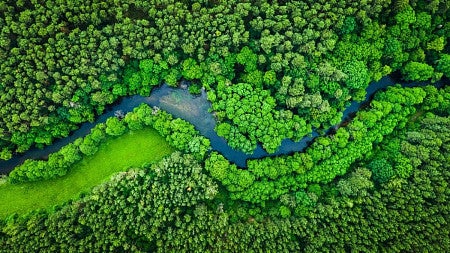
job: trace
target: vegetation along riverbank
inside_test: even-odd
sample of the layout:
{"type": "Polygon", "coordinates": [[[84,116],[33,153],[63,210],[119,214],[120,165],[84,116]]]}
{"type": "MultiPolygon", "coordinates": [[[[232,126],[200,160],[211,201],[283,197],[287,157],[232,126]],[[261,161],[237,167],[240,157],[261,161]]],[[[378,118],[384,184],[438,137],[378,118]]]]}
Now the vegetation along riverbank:
{"type": "Polygon", "coordinates": [[[371,0],[358,2],[345,0],[213,1],[159,1],[121,0],[109,1],[26,0],[0,2],[0,173],[7,174],[0,186],[0,252],[319,252],[340,251],[383,252],[450,252],[450,169],[450,84],[450,2],[443,0],[371,0]]]}

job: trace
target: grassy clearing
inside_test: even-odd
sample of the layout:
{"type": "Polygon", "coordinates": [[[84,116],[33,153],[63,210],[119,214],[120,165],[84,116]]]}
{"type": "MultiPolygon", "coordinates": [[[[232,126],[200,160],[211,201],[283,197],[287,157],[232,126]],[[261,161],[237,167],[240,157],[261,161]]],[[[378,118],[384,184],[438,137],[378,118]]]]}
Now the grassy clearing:
{"type": "Polygon", "coordinates": [[[62,177],[45,181],[14,184],[5,183],[0,186],[0,218],[4,218],[13,213],[23,214],[29,211],[40,208],[49,209],[56,205],[61,204],[71,199],[76,199],[80,193],[87,192],[95,186],[109,179],[112,174],[133,166],[139,166],[145,163],[159,160],[164,156],[171,153],[175,150],[152,128],[146,128],[138,131],[129,132],[117,138],[112,138],[101,145],[98,152],[92,156],[88,157],[73,165],[68,174],[62,177]]]}

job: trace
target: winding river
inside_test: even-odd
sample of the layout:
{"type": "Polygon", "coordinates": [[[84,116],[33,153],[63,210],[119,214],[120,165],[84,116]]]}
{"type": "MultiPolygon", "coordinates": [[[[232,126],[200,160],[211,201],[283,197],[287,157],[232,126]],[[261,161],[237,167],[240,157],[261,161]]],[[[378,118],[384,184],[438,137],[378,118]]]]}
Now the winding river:
{"type": "MultiPolygon", "coordinates": [[[[67,137],[56,140],[53,144],[42,149],[33,148],[22,154],[15,155],[12,159],[5,161],[0,161],[0,174],[7,174],[27,159],[41,159],[45,157],[78,138],[83,137],[89,133],[91,128],[97,124],[105,122],[108,118],[114,116],[115,111],[120,110],[125,113],[129,112],[142,103],[148,104],[151,106],[157,106],[177,117],[186,120],[195,126],[198,131],[204,136],[210,139],[212,149],[217,151],[223,155],[230,161],[241,167],[246,167],[246,160],[251,159],[288,154],[304,150],[315,137],[319,136],[318,132],[314,131],[297,142],[287,139],[283,140],[282,144],[275,153],[269,154],[259,145],[253,154],[247,154],[233,149],[229,146],[224,138],[218,136],[214,130],[216,122],[212,114],[208,111],[210,107],[210,103],[207,99],[204,91],[198,96],[192,96],[186,89],[173,88],[163,84],[162,86],[153,90],[150,96],[146,97],[136,95],[123,98],[118,104],[111,106],[100,116],[93,122],[83,123],[80,128],[67,137]]],[[[392,77],[388,76],[377,82],[371,83],[366,90],[366,97],[364,101],[360,102],[352,102],[344,111],[341,123],[346,121],[351,116],[358,111],[362,104],[368,103],[376,92],[397,83],[392,77]]],[[[422,83],[405,83],[401,85],[404,87],[414,87],[428,85],[423,81],[422,83]]],[[[440,81],[436,86],[442,86],[444,82],[440,81]]]]}

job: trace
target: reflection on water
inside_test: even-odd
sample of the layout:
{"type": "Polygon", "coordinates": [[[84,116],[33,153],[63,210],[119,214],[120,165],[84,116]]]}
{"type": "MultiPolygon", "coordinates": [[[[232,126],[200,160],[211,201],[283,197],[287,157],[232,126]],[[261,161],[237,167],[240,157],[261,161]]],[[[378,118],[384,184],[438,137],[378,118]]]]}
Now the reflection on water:
{"type": "MultiPolygon", "coordinates": [[[[59,150],[62,147],[80,137],[87,135],[92,127],[99,123],[105,122],[107,118],[114,116],[114,112],[120,110],[124,113],[129,112],[142,103],[148,104],[151,106],[157,106],[178,118],[181,118],[193,124],[202,135],[210,139],[212,148],[222,154],[230,161],[241,167],[246,167],[246,160],[249,159],[286,154],[303,151],[313,139],[320,135],[315,131],[297,142],[287,139],[283,140],[282,144],[274,154],[268,154],[259,144],[253,154],[249,155],[231,148],[223,138],[218,136],[214,130],[216,122],[212,114],[208,111],[211,105],[207,99],[204,89],[199,96],[194,96],[189,93],[187,89],[172,88],[167,85],[162,85],[161,87],[154,89],[149,97],[144,97],[136,95],[123,98],[120,103],[111,107],[94,122],[82,124],[80,128],[67,137],[56,141],[50,146],[48,146],[41,150],[34,148],[21,155],[16,155],[11,159],[7,161],[0,161],[0,174],[6,174],[27,159],[39,159],[59,150]]],[[[367,94],[364,102],[353,102],[344,110],[342,121],[347,120],[348,116],[353,114],[360,108],[361,104],[368,102],[375,92],[395,84],[391,77],[384,77],[380,81],[372,83],[366,90],[367,94]]],[[[401,85],[405,87],[424,86],[426,83],[410,83],[401,85]]]]}

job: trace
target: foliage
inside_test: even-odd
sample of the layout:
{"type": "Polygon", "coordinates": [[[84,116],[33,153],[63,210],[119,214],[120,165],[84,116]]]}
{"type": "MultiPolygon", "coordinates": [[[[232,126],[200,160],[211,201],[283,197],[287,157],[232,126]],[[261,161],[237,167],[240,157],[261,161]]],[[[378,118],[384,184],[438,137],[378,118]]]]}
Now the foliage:
{"type": "MultiPolygon", "coordinates": [[[[10,181],[2,184],[12,189],[0,203],[5,211],[23,213],[34,208],[38,195],[28,202],[28,187],[10,182],[49,179],[25,184],[42,193],[50,192],[37,207],[49,208],[60,195],[63,201],[73,198],[81,189],[64,182],[61,192],[76,190],[69,198],[49,184],[77,172],[68,169],[101,155],[101,143],[124,140],[127,131],[145,131],[153,127],[172,146],[181,151],[153,166],[121,173],[83,198],[51,211],[11,217],[0,222],[0,252],[102,252],[106,251],[135,252],[213,251],[218,252],[309,252],[334,251],[387,252],[449,252],[449,131],[450,91],[445,79],[440,90],[431,86],[413,89],[396,86],[379,93],[353,120],[339,124],[344,109],[352,102],[364,100],[368,83],[396,71],[405,81],[436,81],[443,76],[449,77],[449,2],[437,0],[317,1],[139,1],[47,1],[8,1],[0,5],[0,159],[8,159],[35,146],[50,145],[54,139],[66,136],[82,122],[91,121],[121,97],[135,94],[148,95],[153,87],[164,82],[176,87],[181,78],[191,81],[190,92],[195,93],[205,90],[218,121],[216,130],[232,147],[251,153],[259,143],[270,153],[274,153],[284,138],[299,140],[313,129],[321,134],[334,125],[327,135],[316,138],[306,150],[289,155],[248,160],[247,170],[239,168],[211,149],[209,140],[202,136],[188,123],[156,108],[141,105],[122,120],[113,118],[93,129],[89,135],[49,156],[47,161],[27,161],[11,174],[10,181]],[[17,207],[14,201],[26,203],[25,208],[17,207]]],[[[113,159],[111,150],[102,160],[107,172],[121,170],[122,162],[128,162],[123,152],[113,159]]],[[[85,178],[78,173],[73,185],[86,181],[86,190],[105,176],[85,178]]]]}
{"type": "MultiPolygon", "coordinates": [[[[431,159],[425,159],[408,179],[395,180],[375,187],[370,180],[371,174],[369,170],[358,167],[346,177],[326,186],[327,196],[301,217],[292,214],[287,218],[277,217],[270,213],[258,214],[254,209],[243,207],[236,208],[220,201],[226,200],[217,191],[217,186],[209,176],[203,172],[201,166],[190,156],[176,153],[153,166],[149,170],[135,169],[117,175],[82,199],[60,208],[54,214],[36,213],[23,217],[13,217],[1,224],[0,247],[5,252],[38,250],[43,252],[58,251],[132,251],[136,252],[199,251],[217,252],[232,251],[321,252],[331,249],[342,251],[349,249],[367,252],[385,251],[389,252],[418,251],[445,252],[450,249],[448,220],[450,195],[448,184],[450,178],[448,158],[449,128],[441,125],[449,120],[448,116],[427,115],[420,123],[419,132],[426,134],[432,129],[437,129],[444,143],[436,149],[428,145],[429,140],[411,137],[405,132],[392,138],[409,138],[408,142],[429,148],[431,159]],[[241,220],[233,218],[239,213],[243,213],[241,220]],[[337,194],[332,193],[335,186],[338,190],[337,194]]],[[[295,201],[308,201],[313,195],[301,191],[292,198],[286,195],[279,209],[283,216],[288,216],[295,201]]]]}
{"type": "Polygon", "coordinates": [[[228,140],[229,145],[234,148],[242,150],[247,153],[252,153],[258,142],[261,143],[264,149],[271,153],[275,152],[280,145],[283,139],[289,138],[298,139],[302,137],[310,131],[304,120],[288,111],[283,110],[279,111],[275,110],[276,103],[267,90],[255,87],[247,83],[237,83],[239,84],[227,85],[218,88],[216,96],[222,98],[211,106],[217,113],[221,122],[216,129],[218,134],[228,140]]]}
{"type": "MultiPolygon", "coordinates": [[[[90,195],[74,203],[63,208],[49,218],[48,222],[42,223],[44,216],[40,215],[29,224],[34,223],[34,233],[44,235],[38,246],[30,242],[21,246],[10,244],[2,239],[1,251],[17,249],[21,251],[35,250],[46,251],[64,251],[70,248],[74,250],[106,251],[149,251],[150,242],[160,241],[162,233],[173,223],[177,228],[184,222],[188,222],[196,216],[188,209],[214,197],[217,193],[217,185],[206,175],[202,172],[202,168],[192,156],[175,153],[147,169],[134,169],[117,174],[108,182],[96,187],[90,195]],[[77,240],[68,239],[73,232],[77,234],[77,240]],[[109,229],[114,229],[116,233],[111,233],[109,229]],[[45,228],[49,233],[40,230],[45,228]],[[51,245],[47,244],[52,241],[51,245]]],[[[4,227],[6,234],[21,228],[10,221],[8,228],[4,227]]]]}
{"type": "MultiPolygon", "coordinates": [[[[134,167],[156,162],[175,151],[156,130],[147,127],[140,130],[131,131],[123,135],[119,138],[108,138],[98,147],[98,151],[93,155],[88,157],[82,156],[81,160],[71,165],[63,171],[66,175],[62,176],[51,174],[54,178],[44,180],[43,176],[48,175],[50,170],[48,162],[39,161],[45,166],[43,171],[38,171],[39,178],[33,178],[40,181],[28,182],[8,182],[0,185],[0,218],[3,219],[15,213],[22,215],[28,212],[38,209],[43,209],[51,211],[55,205],[60,205],[71,200],[77,200],[80,195],[91,192],[92,188],[108,180],[115,173],[128,170],[130,167],[134,167]]],[[[76,146],[71,144],[61,149],[69,147],[76,149],[76,146]]],[[[36,171],[36,169],[26,172],[29,174],[36,171]]],[[[29,181],[29,177],[20,179],[29,181]]],[[[54,173],[58,171],[51,171],[54,173]]]]}
{"type": "Polygon", "coordinates": [[[106,122],[106,130],[105,130],[108,135],[115,136],[119,136],[123,134],[127,129],[123,122],[121,121],[116,117],[110,117],[112,118],[108,118],[106,122]]]}
{"type": "Polygon", "coordinates": [[[395,174],[395,172],[392,167],[386,160],[382,159],[378,160],[373,160],[368,166],[371,170],[373,174],[373,178],[377,181],[381,183],[383,183],[389,181],[395,174]]]}
{"type": "Polygon", "coordinates": [[[129,130],[136,130],[141,129],[144,125],[156,129],[168,142],[174,148],[184,152],[191,153],[198,159],[202,159],[210,148],[210,144],[208,139],[198,134],[193,125],[181,119],[175,119],[169,114],[158,109],[152,110],[147,104],[142,104],[134,109],[134,111],[126,114],[123,121],[115,117],[108,118],[105,123],[100,123],[90,130],[92,132],[83,138],[80,138],[64,147],[59,151],[50,155],[47,161],[40,161],[28,160],[23,164],[15,168],[9,175],[8,180],[12,183],[46,180],[65,175],[73,165],[82,159],[82,154],[86,156],[92,156],[98,151],[100,145],[106,137],[106,134],[113,136],[121,136],[129,130]]]}
{"type": "MultiPolygon", "coordinates": [[[[165,137],[169,144],[177,149],[187,153],[191,153],[195,157],[200,160],[204,158],[206,154],[210,149],[210,140],[200,135],[193,125],[186,121],[179,118],[175,119],[168,113],[157,108],[153,108],[152,115],[149,122],[153,128],[155,128],[161,135],[165,137]]],[[[150,109],[148,105],[143,104],[135,109],[135,113],[139,114],[142,111],[147,111],[150,109]]]]}
{"type": "Polygon", "coordinates": [[[446,76],[449,78],[450,78],[450,55],[448,54],[443,54],[439,60],[439,62],[437,66],[437,70],[441,72],[446,76]]]}
{"type": "MultiPolygon", "coordinates": [[[[2,60],[0,68],[0,115],[0,152],[2,159],[10,158],[12,152],[23,152],[34,146],[50,145],[54,139],[66,136],[81,122],[90,121],[104,110],[105,106],[128,94],[148,95],[152,87],[164,81],[175,87],[179,79],[198,80],[204,88],[217,90],[219,83],[225,80],[235,83],[250,83],[255,87],[267,89],[276,100],[277,109],[291,110],[309,125],[326,128],[336,123],[346,103],[353,99],[360,99],[368,79],[377,80],[393,71],[401,69],[410,80],[438,79],[441,73],[446,73],[439,56],[449,54],[447,45],[449,30],[446,12],[448,4],[437,1],[419,3],[400,1],[392,9],[391,0],[368,1],[358,5],[342,0],[333,1],[325,4],[312,1],[293,1],[244,3],[240,1],[201,3],[165,1],[158,3],[138,1],[131,3],[121,0],[110,3],[89,1],[81,3],[48,1],[5,3],[1,6],[0,56],[2,60]]],[[[243,133],[236,133],[241,140],[243,133]]]]}
{"type": "Polygon", "coordinates": [[[414,62],[409,62],[402,71],[402,74],[404,74],[406,80],[417,81],[423,81],[427,80],[431,78],[434,71],[434,69],[430,66],[426,64],[422,63],[414,62]]]}
{"type": "Polygon", "coordinates": [[[337,185],[337,189],[342,196],[350,197],[363,196],[368,196],[368,190],[373,189],[374,185],[370,179],[372,175],[371,171],[367,169],[363,168],[358,168],[348,176],[348,178],[339,181],[337,185]]]}
{"type": "Polygon", "coordinates": [[[363,62],[359,61],[353,61],[348,63],[344,66],[343,71],[348,76],[346,82],[347,86],[350,88],[357,89],[367,87],[368,84],[370,80],[369,72],[368,72],[367,68],[363,62]]]}
{"type": "MultiPolygon", "coordinates": [[[[237,199],[259,204],[264,206],[267,201],[278,199],[284,194],[307,188],[310,184],[327,183],[332,181],[338,176],[344,175],[356,161],[363,159],[372,151],[373,145],[382,142],[385,136],[390,134],[396,129],[403,129],[410,116],[416,111],[415,107],[426,101],[432,100],[436,89],[429,89],[429,95],[421,88],[409,88],[389,87],[386,92],[377,93],[369,108],[358,112],[356,118],[346,126],[340,128],[334,136],[318,137],[303,153],[299,153],[289,156],[271,157],[247,161],[248,171],[243,172],[222,158],[217,162],[217,156],[211,156],[207,161],[206,166],[207,170],[211,171],[211,175],[222,183],[230,193],[231,199],[237,199]],[[237,178],[248,178],[245,184],[240,184],[237,178]],[[241,175],[245,173],[245,177],[241,175]]],[[[369,166],[376,181],[381,183],[386,182],[397,174],[401,177],[408,177],[412,170],[407,161],[401,157],[397,157],[394,167],[385,161],[375,161],[369,166]]],[[[439,92],[446,93],[445,89],[439,92]]]]}

